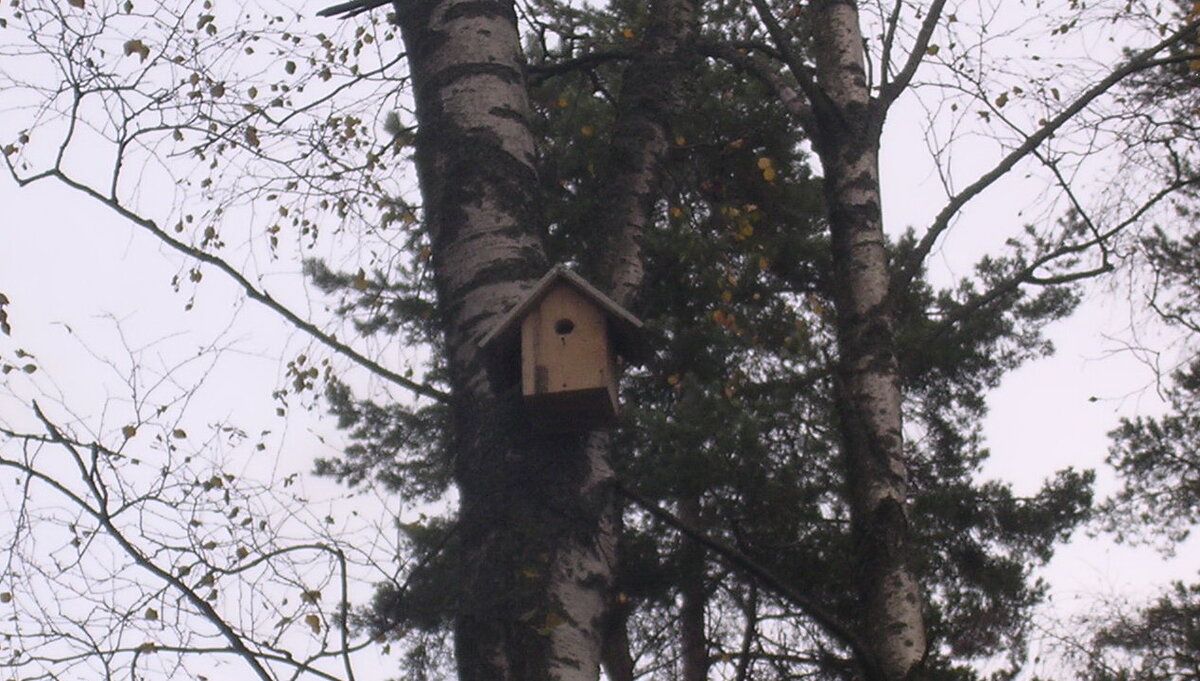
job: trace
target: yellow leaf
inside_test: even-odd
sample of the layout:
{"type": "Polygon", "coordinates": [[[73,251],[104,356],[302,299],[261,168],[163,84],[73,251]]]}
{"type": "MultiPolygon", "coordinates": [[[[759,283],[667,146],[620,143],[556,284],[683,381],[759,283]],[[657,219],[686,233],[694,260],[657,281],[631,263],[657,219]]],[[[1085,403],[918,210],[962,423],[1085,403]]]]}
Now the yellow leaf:
{"type": "Polygon", "coordinates": [[[940,47],[937,45],[929,45],[926,49],[926,54],[929,56],[936,56],[940,50],[940,47]]]}
{"type": "Polygon", "coordinates": [[[146,620],[154,621],[158,620],[159,614],[157,610],[153,608],[147,608],[144,615],[146,620]]]}
{"type": "Polygon", "coordinates": [[[68,0],[68,4],[73,7],[80,8],[85,8],[85,0],[68,0]]]}
{"type": "Polygon", "coordinates": [[[731,291],[726,290],[722,292],[721,297],[722,301],[727,303],[731,301],[733,296],[731,291]]]}
{"type": "Polygon", "coordinates": [[[621,33],[625,39],[633,39],[635,36],[635,32],[630,28],[624,28],[621,33]]]}
{"type": "Polygon", "coordinates": [[[543,626],[537,630],[540,635],[545,636],[553,632],[553,630],[564,623],[565,621],[561,616],[554,612],[549,612],[546,617],[543,626]]]}
{"type": "Polygon", "coordinates": [[[760,257],[758,261],[758,267],[762,270],[767,270],[770,264],[768,259],[765,257],[760,257]]]}
{"type": "Polygon", "coordinates": [[[686,143],[686,139],[684,136],[680,135],[675,138],[675,142],[677,146],[684,146],[686,143]]]}
{"type": "Polygon", "coordinates": [[[673,218],[677,218],[682,217],[683,213],[682,209],[678,206],[671,206],[670,213],[673,218]]]}
{"type": "Polygon", "coordinates": [[[666,379],[668,385],[674,386],[680,384],[680,377],[673,374],[666,379]]]}
{"type": "Polygon", "coordinates": [[[248,549],[239,546],[236,551],[236,555],[239,560],[245,559],[249,554],[248,549]]]}
{"type": "Polygon", "coordinates": [[[564,96],[560,96],[555,103],[558,108],[566,108],[569,104],[569,100],[564,96]]]}
{"type": "Polygon", "coordinates": [[[768,157],[760,157],[757,162],[757,167],[761,170],[766,170],[772,168],[773,164],[772,160],[768,157]]]}
{"type": "Polygon", "coordinates": [[[1008,100],[1008,92],[1003,92],[996,98],[995,103],[997,107],[1002,108],[1007,104],[1008,100]]]}
{"type": "Polygon", "coordinates": [[[581,127],[581,132],[585,137],[589,137],[593,136],[595,131],[594,126],[587,124],[581,127]]]}
{"type": "Polygon", "coordinates": [[[0,603],[7,603],[11,602],[13,597],[11,592],[0,592],[0,603]]]}
{"type": "Polygon", "coordinates": [[[776,179],[777,174],[774,168],[768,167],[764,169],[763,168],[762,173],[764,180],[771,182],[776,179]]]}
{"type": "Polygon", "coordinates": [[[127,440],[132,438],[136,435],[137,431],[136,426],[131,425],[127,425],[122,428],[122,433],[123,437],[127,440]]]}

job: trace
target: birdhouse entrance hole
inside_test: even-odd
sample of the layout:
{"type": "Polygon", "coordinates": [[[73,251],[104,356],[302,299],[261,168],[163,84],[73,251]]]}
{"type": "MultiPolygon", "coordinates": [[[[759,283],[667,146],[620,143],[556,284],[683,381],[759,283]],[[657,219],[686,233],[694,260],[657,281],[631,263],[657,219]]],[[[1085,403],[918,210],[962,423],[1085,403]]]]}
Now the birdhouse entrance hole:
{"type": "Polygon", "coordinates": [[[571,319],[563,318],[556,321],[554,325],[554,331],[560,335],[569,335],[575,328],[575,324],[571,319]]]}

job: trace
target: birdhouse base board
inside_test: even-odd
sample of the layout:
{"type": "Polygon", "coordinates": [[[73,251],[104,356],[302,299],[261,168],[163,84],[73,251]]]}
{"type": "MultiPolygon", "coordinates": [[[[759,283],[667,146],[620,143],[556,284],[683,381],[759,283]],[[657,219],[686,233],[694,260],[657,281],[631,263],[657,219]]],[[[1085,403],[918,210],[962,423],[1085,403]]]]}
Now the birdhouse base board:
{"type": "Polygon", "coordinates": [[[617,422],[617,403],[614,395],[609,389],[601,387],[588,389],[530,395],[525,395],[525,404],[531,420],[536,427],[557,432],[585,431],[594,428],[615,426],[617,422]]]}

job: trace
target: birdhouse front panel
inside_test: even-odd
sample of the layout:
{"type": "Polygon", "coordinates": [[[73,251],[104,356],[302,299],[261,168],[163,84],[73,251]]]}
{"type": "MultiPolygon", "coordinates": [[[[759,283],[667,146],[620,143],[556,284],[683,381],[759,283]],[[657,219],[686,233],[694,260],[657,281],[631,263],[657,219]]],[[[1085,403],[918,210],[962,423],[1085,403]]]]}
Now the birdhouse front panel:
{"type": "Polygon", "coordinates": [[[565,418],[564,427],[575,427],[581,424],[608,425],[615,421],[617,410],[616,376],[614,355],[605,312],[570,285],[560,284],[550,289],[521,321],[522,389],[527,403],[543,416],[565,418]]]}

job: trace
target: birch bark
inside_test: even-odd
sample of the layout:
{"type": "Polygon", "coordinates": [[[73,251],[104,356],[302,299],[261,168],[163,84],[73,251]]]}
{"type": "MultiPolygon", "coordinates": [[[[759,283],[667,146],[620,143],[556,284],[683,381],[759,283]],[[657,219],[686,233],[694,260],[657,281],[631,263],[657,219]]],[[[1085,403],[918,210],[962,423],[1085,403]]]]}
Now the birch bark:
{"type": "Polygon", "coordinates": [[[823,98],[813,102],[817,131],[814,141],[825,172],[825,192],[831,235],[839,356],[836,398],[847,473],[847,491],[859,565],[862,603],[861,624],[871,660],[865,665],[868,677],[896,681],[917,676],[926,648],[921,592],[909,562],[908,493],[902,434],[900,377],[895,348],[893,316],[888,304],[890,273],[881,213],[878,156],[884,110],[873,106],[864,66],[863,40],[856,3],[851,0],[824,0],[813,3],[816,16],[814,51],[816,83],[823,98]]]}
{"type": "Polygon", "coordinates": [[[461,498],[458,529],[464,557],[460,572],[462,595],[455,621],[455,651],[461,681],[593,681],[598,677],[600,630],[615,557],[615,528],[605,434],[554,436],[537,431],[524,417],[514,369],[479,352],[477,343],[548,267],[540,239],[537,183],[524,66],[513,3],[505,0],[411,0],[393,5],[408,54],[418,125],[416,156],[452,393],[451,426],[456,478],[461,498]]]}

